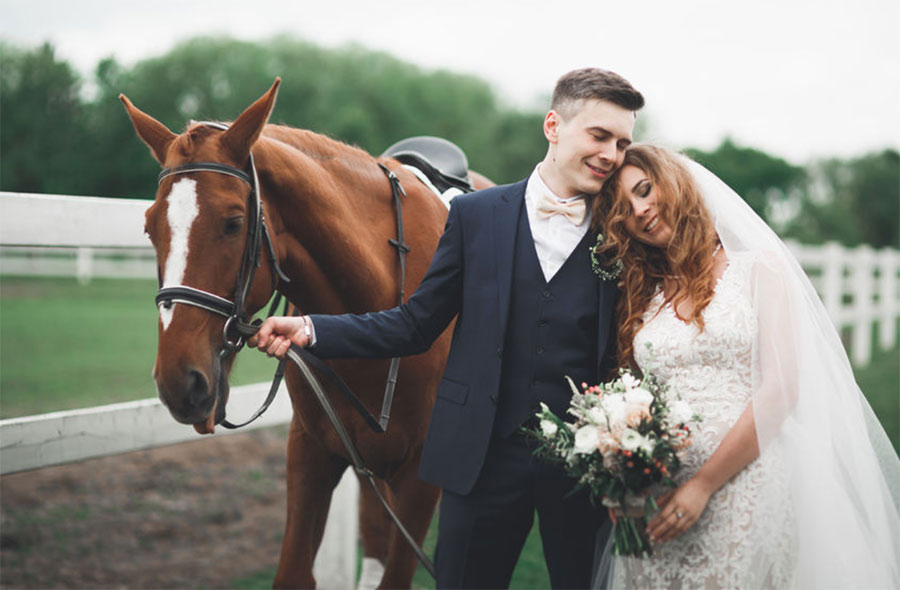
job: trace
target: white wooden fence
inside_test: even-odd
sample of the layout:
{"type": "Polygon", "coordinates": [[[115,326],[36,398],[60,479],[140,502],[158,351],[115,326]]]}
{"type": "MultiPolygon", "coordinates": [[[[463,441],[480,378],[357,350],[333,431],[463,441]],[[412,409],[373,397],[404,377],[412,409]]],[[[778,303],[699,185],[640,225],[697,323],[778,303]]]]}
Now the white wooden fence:
{"type": "MultiPolygon", "coordinates": [[[[144,213],[151,201],[44,195],[0,193],[0,275],[78,276],[84,282],[93,276],[132,277],[155,277],[155,259],[149,241],[143,233],[144,213]]],[[[0,421],[0,474],[4,474],[182,442],[199,438],[191,426],[177,424],[157,399],[144,400],[0,421]]],[[[355,585],[358,526],[357,512],[359,487],[352,470],[348,470],[335,491],[323,540],[314,569],[320,588],[350,588],[355,585]]],[[[235,416],[250,416],[268,392],[268,382],[233,388],[229,397],[228,413],[235,416]]],[[[283,384],[273,403],[263,416],[247,428],[258,428],[290,422],[292,412],[286,389],[283,384]]],[[[222,435],[236,432],[218,428],[222,435]]]]}
{"type": "Polygon", "coordinates": [[[873,328],[878,328],[878,345],[883,350],[891,350],[897,342],[897,322],[900,315],[900,251],[888,248],[876,250],[866,245],[848,250],[834,241],[821,246],[810,246],[788,241],[788,245],[810,277],[820,296],[832,321],[840,329],[849,327],[851,335],[849,346],[850,357],[856,366],[865,366],[870,362],[872,354],[873,328]]]}

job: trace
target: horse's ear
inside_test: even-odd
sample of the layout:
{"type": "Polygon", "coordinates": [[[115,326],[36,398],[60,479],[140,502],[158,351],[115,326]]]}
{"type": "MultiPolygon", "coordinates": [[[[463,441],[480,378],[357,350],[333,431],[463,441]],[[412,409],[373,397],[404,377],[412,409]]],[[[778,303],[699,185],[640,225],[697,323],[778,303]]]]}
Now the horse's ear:
{"type": "Polygon", "coordinates": [[[279,76],[265,94],[246,109],[231,125],[223,135],[221,141],[223,146],[231,152],[238,162],[243,162],[248,156],[253,145],[257,140],[273,109],[281,80],[279,76]]]}
{"type": "Polygon", "coordinates": [[[165,155],[168,147],[177,136],[164,125],[149,115],[138,109],[124,94],[120,94],[119,98],[124,105],[132,122],[137,134],[143,142],[149,146],[155,158],[160,164],[164,166],[165,155]]]}

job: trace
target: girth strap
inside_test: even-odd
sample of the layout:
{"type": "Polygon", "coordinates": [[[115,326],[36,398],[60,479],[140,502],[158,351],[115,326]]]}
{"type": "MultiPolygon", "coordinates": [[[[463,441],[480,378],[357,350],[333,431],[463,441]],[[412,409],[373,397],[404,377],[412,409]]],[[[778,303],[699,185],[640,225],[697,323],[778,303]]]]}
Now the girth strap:
{"type": "MultiPolygon", "coordinates": [[[[400,277],[399,304],[403,304],[405,300],[406,256],[410,251],[410,247],[405,242],[405,236],[402,212],[402,199],[406,194],[395,173],[379,161],[378,165],[387,176],[391,185],[392,195],[396,208],[397,230],[397,238],[388,240],[390,244],[397,249],[400,266],[400,277]]],[[[380,419],[381,428],[386,430],[390,414],[393,397],[398,379],[399,363],[399,357],[392,358],[386,383],[380,419]]]]}

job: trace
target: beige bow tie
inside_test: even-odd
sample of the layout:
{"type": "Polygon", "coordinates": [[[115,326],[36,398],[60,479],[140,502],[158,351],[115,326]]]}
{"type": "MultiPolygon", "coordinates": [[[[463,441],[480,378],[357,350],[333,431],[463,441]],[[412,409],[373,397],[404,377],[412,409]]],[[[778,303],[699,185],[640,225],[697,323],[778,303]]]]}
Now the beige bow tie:
{"type": "Polygon", "coordinates": [[[585,217],[586,211],[586,204],[584,198],[580,198],[563,203],[558,201],[555,197],[544,192],[537,206],[537,213],[540,218],[548,218],[557,214],[565,216],[573,225],[578,225],[582,223],[585,217]]]}

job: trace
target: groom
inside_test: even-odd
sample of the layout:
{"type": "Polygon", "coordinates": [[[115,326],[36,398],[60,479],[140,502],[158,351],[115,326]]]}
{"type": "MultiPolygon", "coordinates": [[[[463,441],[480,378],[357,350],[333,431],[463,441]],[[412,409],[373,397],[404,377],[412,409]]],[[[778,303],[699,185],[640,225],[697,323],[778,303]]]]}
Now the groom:
{"type": "Polygon", "coordinates": [[[451,205],[445,229],[428,272],[407,303],[390,310],[359,315],[314,315],[297,318],[270,318],[250,344],[282,357],[291,342],[311,348],[319,357],[388,357],[421,353],[457,318],[446,368],[437,393],[420,466],[420,477],[442,489],[436,562],[438,588],[507,588],[516,562],[537,511],[548,570],[553,588],[589,588],[596,532],[606,518],[604,511],[592,508],[585,492],[568,496],[575,484],[558,469],[532,457],[533,444],[519,432],[522,425],[530,425],[541,401],[559,416],[565,415],[571,393],[563,377],[568,374],[575,382],[597,383],[613,358],[615,284],[599,280],[592,272],[589,251],[597,236],[589,231],[591,197],[599,192],[608,174],[621,165],[643,97],[621,75],[589,67],[567,73],[558,82],[542,128],[549,144],[546,156],[527,179],[512,185],[499,186],[455,198],[451,205]]]}

